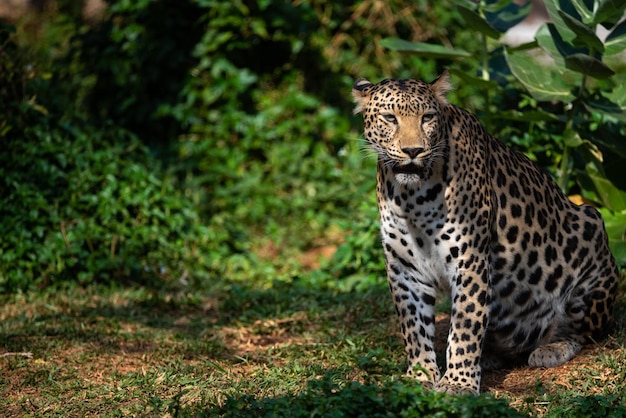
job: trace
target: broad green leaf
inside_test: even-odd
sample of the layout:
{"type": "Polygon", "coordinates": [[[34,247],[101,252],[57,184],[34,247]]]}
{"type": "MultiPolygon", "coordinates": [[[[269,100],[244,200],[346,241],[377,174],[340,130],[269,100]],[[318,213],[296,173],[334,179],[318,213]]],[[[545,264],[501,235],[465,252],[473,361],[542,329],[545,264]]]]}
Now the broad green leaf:
{"type": "Polygon", "coordinates": [[[546,23],[540,27],[535,36],[538,44],[556,63],[559,67],[566,71],[564,57],[577,53],[584,53],[585,49],[577,49],[563,39],[553,23],[546,23]]]}
{"type": "Polygon", "coordinates": [[[538,41],[534,40],[529,42],[514,46],[507,46],[508,50],[512,52],[517,51],[521,51],[538,48],[537,47],[539,46],[538,41]]]}
{"type": "Polygon", "coordinates": [[[593,21],[594,16],[593,11],[589,10],[587,6],[586,5],[584,0],[571,0],[572,3],[576,10],[580,15],[583,21],[583,23],[588,24],[592,23],[593,21]]]}
{"type": "Polygon", "coordinates": [[[500,39],[501,33],[490,25],[490,24],[477,13],[475,11],[471,10],[464,6],[458,6],[459,11],[464,20],[468,23],[470,27],[478,31],[491,38],[496,39],[500,39]]]}
{"type": "Polygon", "coordinates": [[[545,0],[544,2],[549,15],[555,26],[561,36],[565,41],[570,42],[577,36],[565,23],[559,14],[561,8],[559,4],[559,0],[545,0]]]}
{"type": "Polygon", "coordinates": [[[497,82],[490,80],[486,80],[472,73],[465,71],[458,70],[454,68],[452,68],[449,70],[451,74],[465,82],[479,89],[489,90],[493,91],[493,90],[498,88],[497,82]]]}
{"type": "Polygon", "coordinates": [[[514,52],[510,52],[506,49],[505,56],[512,73],[526,88],[535,99],[542,101],[549,101],[556,100],[566,102],[573,100],[575,96],[572,93],[572,86],[569,85],[554,67],[550,67],[544,64],[542,65],[538,63],[535,57],[528,53],[520,51],[514,52]]]}
{"type": "Polygon", "coordinates": [[[613,77],[613,81],[615,81],[615,86],[611,92],[605,93],[605,96],[610,100],[618,104],[622,109],[626,109],[626,73],[621,71],[613,77]]]}
{"type": "Polygon", "coordinates": [[[526,122],[558,122],[559,118],[551,113],[540,110],[525,111],[513,110],[506,110],[508,111],[499,112],[497,115],[499,119],[503,119],[515,121],[526,122]]]}
{"type": "Polygon", "coordinates": [[[485,4],[484,7],[485,12],[493,13],[497,13],[508,7],[511,3],[511,0],[498,0],[493,2],[489,2],[489,4],[485,4]]]}
{"type": "Polygon", "coordinates": [[[507,1],[505,7],[497,9],[496,11],[485,10],[485,17],[490,26],[498,31],[503,33],[523,20],[530,12],[533,5],[529,2],[521,7],[513,2],[507,1]]]}
{"type": "Polygon", "coordinates": [[[593,163],[589,163],[586,167],[587,174],[593,183],[597,194],[604,206],[613,211],[622,211],[626,209],[626,192],[619,189],[599,171],[593,163]]]}
{"type": "Polygon", "coordinates": [[[557,42],[563,42],[562,39],[556,30],[553,24],[543,23],[535,34],[535,38],[539,46],[560,66],[564,67],[564,62],[563,58],[564,54],[562,54],[557,42]],[[553,36],[554,32],[557,36],[553,36]]]}
{"type": "Polygon", "coordinates": [[[613,55],[621,52],[626,49],[626,20],[618,25],[610,32],[605,41],[605,55],[613,55]]]}
{"type": "Polygon", "coordinates": [[[626,266],[626,211],[624,211],[613,213],[607,208],[601,208],[600,210],[605,226],[606,231],[609,238],[609,245],[618,266],[626,266]]]}
{"type": "Polygon", "coordinates": [[[622,108],[616,103],[601,95],[595,95],[593,96],[584,96],[583,101],[584,105],[591,111],[597,111],[609,114],[613,114],[617,115],[623,113],[622,108]]]}
{"type": "Polygon", "coordinates": [[[470,57],[472,54],[464,50],[444,47],[445,46],[418,42],[411,42],[397,38],[389,37],[381,40],[381,45],[389,50],[412,52],[417,53],[423,57],[434,58],[461,58],[470,57]]]}
{"type": "Polygon", "coordinates": [[[559,15],[567,26],[576,34],[576,39],[578,39],[585,45],[594,51],[602,53],[604,52],[604,46],[593,30],[568,14],[558,10],[559,15]]]}
{"type": "Polygon", "coordinates": [[[565,64],[568,69],[599,79],[604,79],[616,74],[613,70],[597,59],[581,53],[578,53],[565,57],[565,64]]]}
{"type": "Polygon", "coordinates": [[[594,16],[594,24],[602,24],[605,28],[609,29],[612,27],[624,17],[624,12],[626,8],[626,2],[623,0],[600,0],[594,16]]]}

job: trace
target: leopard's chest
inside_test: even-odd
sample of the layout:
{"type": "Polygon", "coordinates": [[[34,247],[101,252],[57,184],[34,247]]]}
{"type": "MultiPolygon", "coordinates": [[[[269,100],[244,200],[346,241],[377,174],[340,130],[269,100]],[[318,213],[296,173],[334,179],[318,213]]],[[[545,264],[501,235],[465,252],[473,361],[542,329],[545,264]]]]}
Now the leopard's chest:
{"type": "Polygon", "coordinates": [[[415,273],[420,277],[439,287],[449,287],[450,283],[445,279],[452,277],[456,266],[451,253],[460,253],[462,248],[467,248],[467,244],[462,244],[463,234],[450,212],[445,185],[441,183],[428,183],[421,185],[403,185],[390,182],[379,185],[379,205],[383,246],[389,260],[396,264],[389,267],[405,272],[409,276],[415,273]]]}

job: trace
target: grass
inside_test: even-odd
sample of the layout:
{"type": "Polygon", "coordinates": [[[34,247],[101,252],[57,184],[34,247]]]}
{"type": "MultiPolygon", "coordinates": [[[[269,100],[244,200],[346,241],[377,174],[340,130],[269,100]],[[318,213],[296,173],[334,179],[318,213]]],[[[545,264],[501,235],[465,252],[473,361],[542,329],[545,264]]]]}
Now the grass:
{"type": "MultiPolygon", "coordinates": [[[[579,357],[559,368],[542,370],[521,368],[485,374],[481,397],[451,398],[422,391],[417,383],[404,379],[404,355],[390,298],[383,282],[363,292],[342,293],[307,288],[303,280],[290,283],[276,283],[271,287],[241,283],[208,282],[204,289],[170,291],[145,288],[116,288],[97,286],[5,296],[0,307],[0,392],[0,408],[6,416],[312,416],[356,416],[358,412],[370,416],[400,415],[415,416],[480,416],[484,414],[503,416],[626,416],[626,354],[623,329],[600,345],[587,347],[579,357]]],[[[446,315],[441,315],[438,325],[440,331],[446,330],[446,315]]],[[[440,338],[437,351],[442,352],[444,341],[440,338]]],[[[623,325],[623,306],[618,313],[623,325]]]]}

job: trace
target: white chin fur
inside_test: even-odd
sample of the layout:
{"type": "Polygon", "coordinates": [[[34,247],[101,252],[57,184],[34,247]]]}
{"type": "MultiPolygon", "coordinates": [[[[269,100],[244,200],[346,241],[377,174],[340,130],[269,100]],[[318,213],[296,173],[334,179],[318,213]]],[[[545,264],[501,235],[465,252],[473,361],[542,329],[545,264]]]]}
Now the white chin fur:
{"type": "Polygon", "coordinates": [[[395,177],[398,182],[402,184],[408,184],[406,185],[414,184],[418,184],[421,180],[420,176],[416,174],[398,173],[399,174],[395,174],[395,177]]]}

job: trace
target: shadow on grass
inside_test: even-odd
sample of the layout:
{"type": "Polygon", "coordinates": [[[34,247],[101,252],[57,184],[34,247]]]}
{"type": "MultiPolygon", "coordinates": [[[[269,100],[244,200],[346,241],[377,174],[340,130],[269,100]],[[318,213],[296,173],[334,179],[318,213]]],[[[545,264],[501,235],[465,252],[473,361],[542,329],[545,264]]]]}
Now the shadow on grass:
{"type": "Polygon", "coordinates": [[[386,323],[393,313],[387,289],[383,287],[373,287],[364,292],[343,293],[309,288],[302,283],[276,283],[269,289],[260,289],[241,283],[221,283],[218,289],[200,289],[189,292],[156,291],[145,287],[126,289],[103,287],[70,290],[65,293],[51,293],[35,296],[26,313],[16,307],[12,312],[4,313],[4,321],[0,333],[0,347],[7,352],[49,350],[53,341],[58,346],[85,343],[102,352],[119,350],[140,352],[155,349],[160,340],[171,338],[182,344],[181,350],[189,356],[203,355],[218,360],[239,357],[238,349],[224,340],[222,330],[248,329],[255,335],[265,336],[270,343],[272,328],[279,328],[287,337],[300,335],[320,328],[341,328],[343,336],[363,332],[374,322],[386,323]]]}
{"type": "MultiPolygon", "coordinates": [[[[385,285],[372,285],[361,291],[343,292],[311,287],[306,280],[295,280],[290,283],[276,281],[268,289],[241,282],[216,281],[215,286],[189,291],[160,291],[147,287],[124,288],[96,287],[85,289],[70,289],[65,293],[51,293],[33,298],[37,306],[31,306],[29,316],[17,309],[11,314],[5,314],[0,333],[0,347],[9,352],[47,350],[52,339],[89,343],[97,350],[106,351],[124,350],[139,352],[154,349],[160,339],[153,336],[163,332],[181,342],[196,341],[183,346],[189,356],[208,356],[216,361],[243,357],[232,340],[226,341],[221,330],[246,329],[252,336],[249,344],[262,346],[283,342],[289,343],[289,338],[299,336],[315,330],[332,334],[338,330],[341,338],[349,339],[357,335],[362,337],[370,331],[373,324],[389,324],[386,337],[397,339],[395,349],[401,350],[392,302],[385,285]],[[281,332],[281,341],[272,333],[277,330],[281,332]]],[[[440,318],[437,322],[436,348],[442,364],[445,351],[449,320],[440,318]]],[[[623,328],[626,316],[625,303],[621,300],[616,311],[618,327],[623,328]]],[[[505,377],[491,375],[492,385],[505,377]]],[[[373,338],[370,349],[377,349],[378,341],[373,338]]],[[[616,333],[623,336],[621,329],[616,333]]]]}

